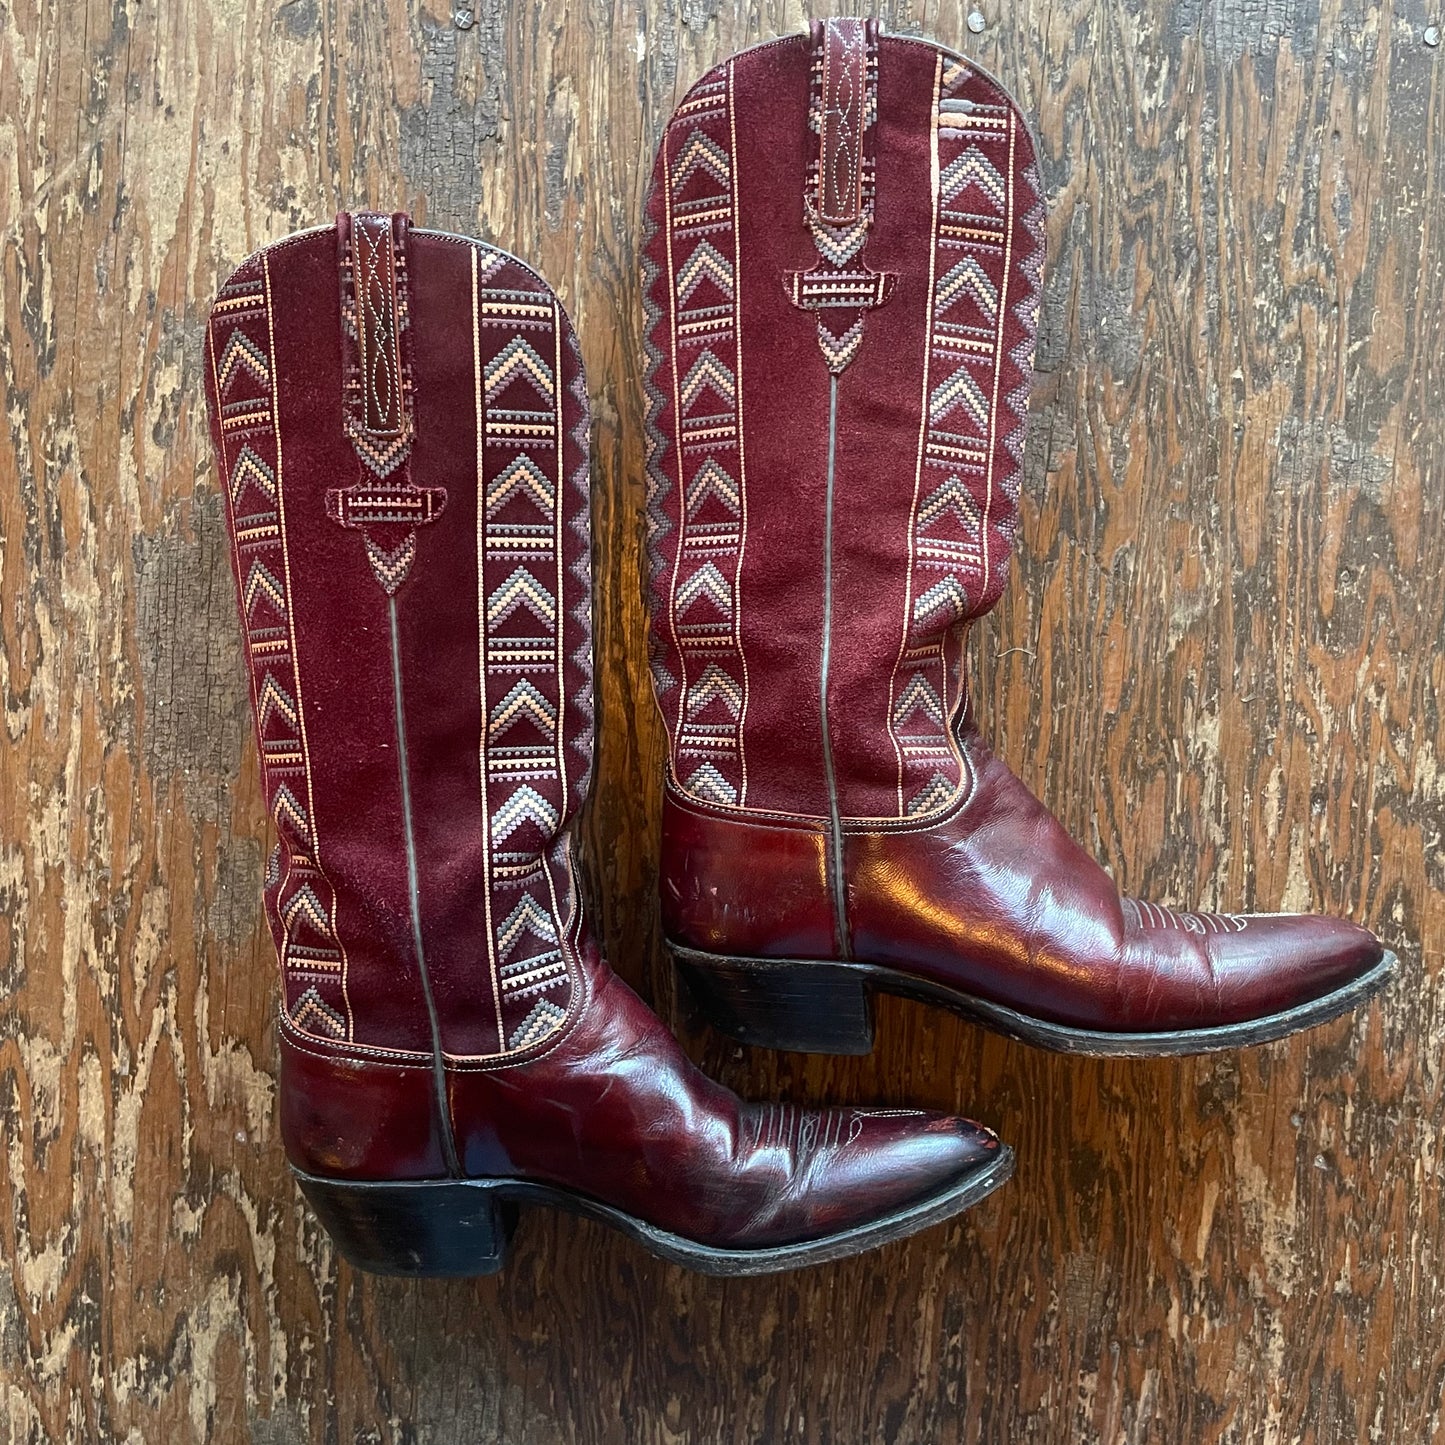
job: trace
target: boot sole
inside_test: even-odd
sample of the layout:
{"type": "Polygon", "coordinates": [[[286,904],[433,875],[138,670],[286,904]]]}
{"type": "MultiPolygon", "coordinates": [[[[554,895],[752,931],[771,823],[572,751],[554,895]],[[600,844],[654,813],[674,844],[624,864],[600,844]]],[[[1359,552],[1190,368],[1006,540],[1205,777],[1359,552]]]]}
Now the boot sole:
{"type": "Polygon", "coordinates": [[[810,1241],[752,1249],[712,1247],[669,1232],[575,1191],[522,1179],[429,1180],[397,1182],[341,1181],[293,1170],[302,1191],[343,1257],[356,1267],[383,1276],[467,1278],[497,1274],[504,1266],[520,1206],[543,1206],[596,1220],[629,1237],[658,1258],[710,1276],[748,1276],[787,1271],[852,1256],[910,1235],[959,1214],[1004,1184],[1013,1173],[1014,1153],[1001,1143],[996,1155],[962,1181],[880,1219],[810,1241]]]}
{"type": "Polygon", "coordinates": [[[1320,998],[1262,1018],[1203,1028],[1153,1032],[1114,1032],[1070,1027],[887,968],[856,962],[757,959],[715,955],[667,942],[678,969],[707,1020],[716,1028],[746,1044],[788,1051],[842,1055],[868,1055],[874,1044],[872,994],[879,991],[941,1006],[1014,1039],[1057,1052],[1103,1057],[1164,1057],[1222,1051],[1266,1043],[1331,1020],[1354,1008],[1381,988],[1399,967],[1396,955],[1388,951],[1371,971],[1320,998]]]}

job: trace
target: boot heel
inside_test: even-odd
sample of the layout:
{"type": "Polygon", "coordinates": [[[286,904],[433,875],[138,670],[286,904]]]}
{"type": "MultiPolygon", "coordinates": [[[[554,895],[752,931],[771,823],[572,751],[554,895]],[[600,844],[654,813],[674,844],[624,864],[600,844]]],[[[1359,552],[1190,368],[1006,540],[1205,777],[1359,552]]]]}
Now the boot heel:
{"type": "Polygon", "coordinates": [[[866,1055],[872,1051],[874,1041],[871,998],[859,971],[849,965],[819,961],[737,959],[708,954],[669,944],[677,968],[710,1025],[750,1045],[788,1051],[842,1055],[866,1055]]]}
{"type": "Polygon", "coordinates": [[[515,1208],[501,1200],[492,1181],[439,1180],[386,1182],[363,1182],[326,1179],[294,1170],[301,1189],[343,1257],[359,1269],[382,1275],[465,1278],[495,1274],[503,1267],[515,1221],[515,1208]]]}

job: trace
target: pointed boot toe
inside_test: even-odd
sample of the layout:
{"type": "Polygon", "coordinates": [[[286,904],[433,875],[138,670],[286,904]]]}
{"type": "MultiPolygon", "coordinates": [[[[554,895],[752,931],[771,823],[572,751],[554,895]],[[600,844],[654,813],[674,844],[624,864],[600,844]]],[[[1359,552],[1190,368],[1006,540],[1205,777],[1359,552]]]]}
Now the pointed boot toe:
{"type": "Polygon", "coordinates": [[[956,1213],[1007,1177],[1003,1153],[977,1168],[916,1115],[872,1123],[865,1112],[753,1108],[696,1070],[658,1018],[608,969],[591,934],[578,889],[575,817],[588,792],[593,743],[588,400],[579,342],[553,291],[525,264],[488,244],[414,227],[406,216],[359,213],[280,241],[247,260],[222,288],[209,318],[207,384],[266,798],[277,836],[262,895],[280,959],[280,1112],[286,1149],[302,1189],[342,1255],[365,1270],[412,1275],[481,1276],[503,1268],[519,1212],[538,1206],[591,1217],[684,1266],[726,1275],[781,1270],[857,1252],[956,1213]]]}
{"type": "Polygon", "coordinates": [[[835,1195],[852,1214],[854,1223],[873,1210],[906,1211],[968,1191],[971,1199],[981,1197],[980,1186],[998,1187],[1012,1172],[1012,1154],[992,1131],[965,1117],[922,1111],[855,1111],[849,1146],[818,1160],[816,1188],[820,1196],[835,1195]]]}
{"type": "Polygon", "coordinates": [[[1343,919],[1307,914],[1241,915],[1233,920],[1241,930],[1209,939],[1211,966],[1219,987],[1221,1023],[1252,1029],[1255,1043],[1337,1017],[1382,987],[1398,967],[1398,960],[1369,929],[1343,919]]]}
{"type": "Polygon", "coordinates": [[[1184,1054],[1272,1039],[1355,1006],[1388,975],[1389,961],[1359,930],[1320,919],[1277,923],[1131,902],[981,740],[968,697],[968,629],[1000,599],[1019,529],[1022,454],[1045,245],[1045,196],[1029,124],[1009,93],[971,57],[841,17],[736,55],[695,85],[666,128],[652,175],[642,256],[647,361],[648,525],[652,677],[669,744],[660,880],[665,936],[705,1015],[745,1043],[818,1052],[864,1054],[872,1048],[871,994],[880,990],[934,1002],[1041,1047],[1092,1054],[1184,1054]]]}
{"type": "Polygon", "coordinates": [[[821,1246],[825,1259],[846,1244],[855,1248],[901,1238],[959,1213],[1005,1183],[1013,1172],[1013,1153],[988,1129],[966,1118],[923,1110],[802,1109],[789,1105],[757,1105],[744,1108],[743,1136],[758,1167],[786,1169],[787,1184],[769,1192],[764,1214],[748,1221],[751,1236],[795,1249],[821,1246]]]}

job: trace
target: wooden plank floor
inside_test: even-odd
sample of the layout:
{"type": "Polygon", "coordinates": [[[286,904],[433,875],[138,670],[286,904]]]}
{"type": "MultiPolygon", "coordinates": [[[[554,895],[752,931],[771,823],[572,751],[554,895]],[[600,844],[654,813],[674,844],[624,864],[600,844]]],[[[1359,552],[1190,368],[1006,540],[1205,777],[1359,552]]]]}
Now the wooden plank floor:
{"type": "Polygon", "coordinates": [[[1130,889],[1185,906],[1332,908],[1369,922],[1402,952],[1403,975],[1379,1006],[1302,1040],[1208,1060],[1148,1063],[1052,1059],[911,1005],[886,1005],[876,1054],[844,1062],[746,1054],[689,1025],[658,953],[654,900],[661,741],[643,663],[639,225],[642,189],[661,124],[690,81],[734,48],[803,24],[794,0],[478,0],[468,29],[438,0],[11,1],[0,6],[0,1097],[0,1438],[7,1442],[669,1442],[1161,1442],[1424,1442],[1441,1437],[1445,1363],[1445,988],[1445,48],[1423,44],[1427,0],[983,0],[984,33],[966,31],[964,3],[891,3],[885,23],[961,46],[1014,87],[1042,135],[1050,245],[1018,567],[1005,604],[979,632],[975,681],[984,723],[1004,754],[1130,889]],[[613,960],[729,1083],[794,1098],[964,1106],[1018,1147],[1017,1180],[965,1219],[874,1255],[792,1277],[725,1282],[684,1276],[584,1223],[528,1216],[504,1276],[454,1285],[370,1281],[338,1265],[286,1176],[275,1123],[273,963],[258,904],[265,829],[200,379],[204,313],[218,279],[255,246],[363,203],[498,241],[543,269],[579,323],[594,401],[601,760],[587,831],[597,905],[613,960]]]}

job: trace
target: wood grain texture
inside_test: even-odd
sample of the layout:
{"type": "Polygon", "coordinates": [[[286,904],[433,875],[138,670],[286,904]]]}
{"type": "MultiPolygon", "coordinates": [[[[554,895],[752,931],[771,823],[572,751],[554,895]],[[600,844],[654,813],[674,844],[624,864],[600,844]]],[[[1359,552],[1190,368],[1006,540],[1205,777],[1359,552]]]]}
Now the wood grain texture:
{"type": "Polygon", "coordinates": [[[0,1440],[170,1442],[629,1442],[1100,1442],[1425,1442],[1445,1433],[1445,726],[1445,51],[1424,47],[1425,1],[1303,0],[983,0],[986,32],[968,35],[961,4],[891,2],[884,23],[953,43],[995,69],[1037,119],[1052,210],[1019,564],[1004,606],[979,632],[975,671],[982,716],[1003,753],[1131,890],[1186,906],[1324,907],[1368,921],[1401,950],[1403,976],[1378,1008],[1284,1045],[1178,1064],[1052,1059],[909,1004],[886,1002],[872,1058],[827,1061],[745,1054],[688,1024],[658,952],[654,894],[662,739],[644,666],[638,221],[653,145],[682,90],[721,56],[805,21],[794,0],[479,0],[466,31],[439,0],[8,1],[0,6],[0,903],[0,1440]],[[275,1122],[273,961],[258,907],[265,826],[200,381],[203,315],[218,280],[252,248],[352,205],[407,206],[419,220],[498,241],[551,277],[579,325],[594,401],[601,758],[588,825],[593,892],[611,956],[715,1072],[752,1093],[964,1107],[997,1127],[1020,1151],[1015,1183],[965,1219],[869,1257],[783,1279],[718,1281],[682,1275],[583,1222],[526,1216],[510,1268],[496,1280],[452,1285],[372,1281],[339,1265],[286,1177],[275,1122]]]}

